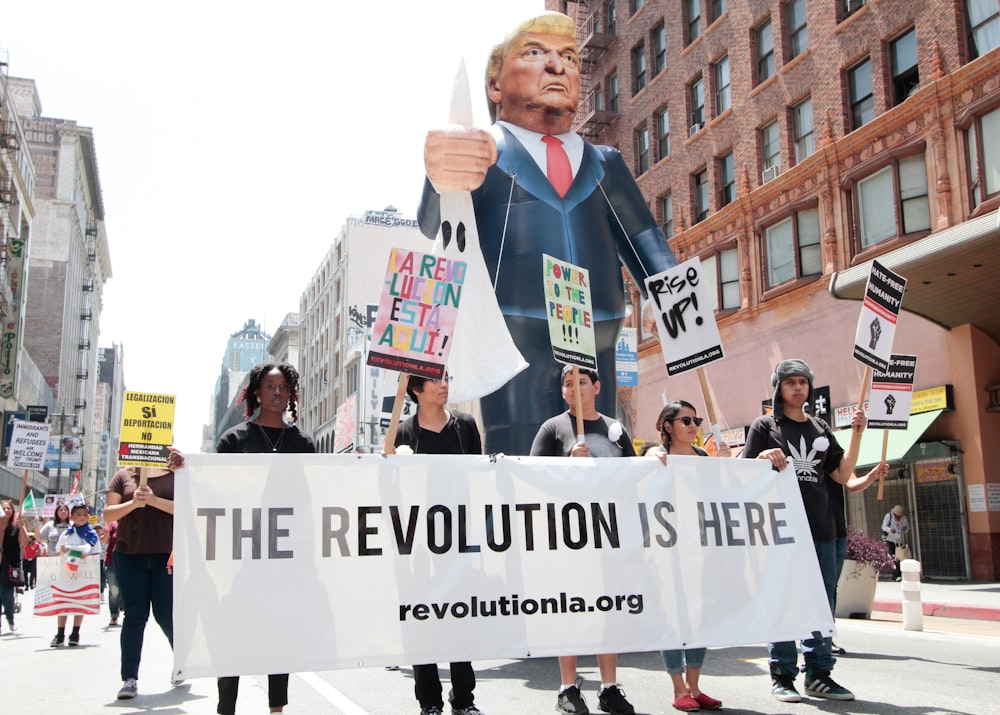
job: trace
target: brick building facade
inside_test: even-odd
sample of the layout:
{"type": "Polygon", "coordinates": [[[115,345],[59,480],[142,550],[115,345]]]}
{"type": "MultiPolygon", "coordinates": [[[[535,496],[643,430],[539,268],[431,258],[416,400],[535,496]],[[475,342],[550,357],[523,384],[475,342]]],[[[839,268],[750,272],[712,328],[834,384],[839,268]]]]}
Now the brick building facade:
{"type": "MultiPolygon", "coordinates": [[[[574,2],[547,0],[546,7],[576,18],[585,78],[576,129],[595,143],[619,147],[680,261],[699,256],[714,285],[716,314],[728,358],[705,369],[724,427],[748,426],[770,394],[769,374],[780,358],[801,357],[811,363],[820,385],[829,385],[833,407],[856,403],[864,367],[850,357],[860,305],[831,296],[831,279],[878,256],[881,261],[928,250],[930,240],[946,244],[959,226],[975,226],[979,242],[966,263],[941,266],[907,291],[968,289],[1000,265],[1000,232],[990,220],[968,223],[997,210],[1000,196],[1000,11],[997,0],[783,0],[606,0],[574,2]]],[[[918,354],[917,388],[948,386],[953,402],[890,458],[894,471],[886,492],[906,503],[914,517],[926,565],[943,577],[994,579],[1000,574],[1000,506],[979,503],[998,486],[1000,415],[988,405],[1000,379],[1000,329],[989,319],[944,320],[927,311],[908,313],[905,300],[893,352],[918,354]],[[933,492],[925,465],[937,458],[949,462],[947,499],[933,492]],[[937,553],[942,540],[951,546],[948,556],[937,553]]],[[[640,389],[621,391],[638,437],[654,438],[653,422],[663,400],[701,395],[698,379],[691,373],[669,379],[633,285],[640,340],[640,389]]],[[[870,492],[849,501],[850,521],[872,532],[888,507],[870,492]]]]}

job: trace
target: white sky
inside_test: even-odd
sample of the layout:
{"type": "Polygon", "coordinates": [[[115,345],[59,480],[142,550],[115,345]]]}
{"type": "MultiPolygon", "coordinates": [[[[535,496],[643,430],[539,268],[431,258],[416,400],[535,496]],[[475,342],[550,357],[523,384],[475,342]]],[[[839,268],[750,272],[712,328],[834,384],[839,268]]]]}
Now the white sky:
{"type": "Polygon", "coordinates": [[[174,443],[187,452],[197,452],[228,336],[253,317],[272,334],[288,312],[297,312],[300,296],[347,217],[392,204],[407,218],[414,218],[423,177],[422,144],[426,130],[447,120],[451,86],[461,58],[467,62],[477,126],[489,125],[481,79],[489,49],[519,21],[544,10],[544,0],[382,0],[375,2],[218,0],[159,3],[130,0],[31,0],[4,4],[0,46],[9,51],[10,75],[35,79],[45,116],[74,120],[93,129],[103,193],[113,275],[105,288],[99,345],[124,344],[126,389],[178,395],[174,443]]]}

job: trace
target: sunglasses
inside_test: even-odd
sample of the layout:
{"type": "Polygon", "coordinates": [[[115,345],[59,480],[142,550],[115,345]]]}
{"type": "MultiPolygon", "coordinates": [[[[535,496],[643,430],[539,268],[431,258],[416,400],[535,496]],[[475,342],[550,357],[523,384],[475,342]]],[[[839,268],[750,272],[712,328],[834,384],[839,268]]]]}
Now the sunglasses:
{"type": "Polygon", "coordinates": [[[695,426],[700,427],[703,421],[703,418],[697,417],[684,416],[682,417],[675,418],[671,421],[680,421],[685,426],[690,426],[693,422],[695,426]]]}

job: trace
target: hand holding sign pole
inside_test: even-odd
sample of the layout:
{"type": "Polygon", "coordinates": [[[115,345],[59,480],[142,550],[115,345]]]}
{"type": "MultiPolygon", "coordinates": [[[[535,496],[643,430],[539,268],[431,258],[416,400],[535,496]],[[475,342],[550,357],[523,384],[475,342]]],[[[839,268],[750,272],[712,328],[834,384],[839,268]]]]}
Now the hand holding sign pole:
{"type": "Polygon", "coordinates": [[[647,291],[652,299],[662,351],[669,377],[697,368],[700,385],[717,447],[721,445],[722,437],[704,365],[725,358],[711,302],[708,296],[700,258],[696,257],[663,272],[646,278],[647,291]]]}
{"type": "MultiPolygon", "coordinates": [[[[889,368],[893,340],[907,280],[883,266],[877,261],[873,261],[866,289],[856,334],[853,357],[866,366],[859,394],[858,405],[863,410],[874,369],[885,373],[889,368]]],[[[860,448],[862,429],[855,426],[847,458],[855,464],[860,448]]],[[[880,479],[879,499],[884,491],[880,479]]],[[[883,445],[883,461],[886,449],[883,445]]]]}

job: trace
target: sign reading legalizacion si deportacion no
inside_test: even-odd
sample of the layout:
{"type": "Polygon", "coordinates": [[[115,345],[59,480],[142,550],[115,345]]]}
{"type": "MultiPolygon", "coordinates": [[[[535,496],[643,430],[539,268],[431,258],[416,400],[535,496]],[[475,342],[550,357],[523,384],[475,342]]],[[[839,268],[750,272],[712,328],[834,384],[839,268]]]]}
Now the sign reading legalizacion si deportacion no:
{"type": "Polygon", "coordinates": [[[170,453],[168,448],[173,442],[173,426],[176,397],[172,395],[134,392],[125,392],[123,404],[121,432],[118,462],[119,466],[155,467],[166,468],[170,453]]]}

